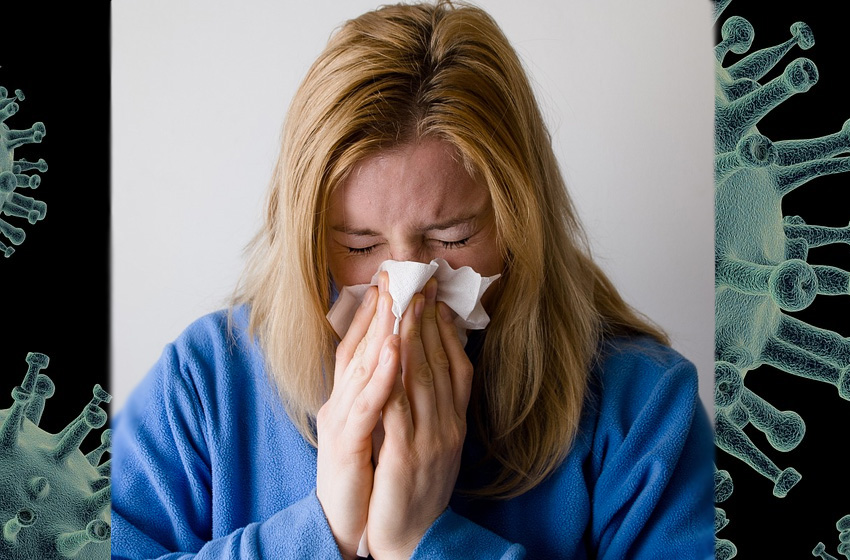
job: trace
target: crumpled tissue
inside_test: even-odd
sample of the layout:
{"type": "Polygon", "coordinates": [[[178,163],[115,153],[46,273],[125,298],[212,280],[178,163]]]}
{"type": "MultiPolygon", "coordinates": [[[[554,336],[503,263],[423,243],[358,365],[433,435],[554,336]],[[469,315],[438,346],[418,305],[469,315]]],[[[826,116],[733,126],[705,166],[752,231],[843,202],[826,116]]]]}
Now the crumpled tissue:
{"type": "Polygon", "coordinates": [[[434,259],[428,264],[412,261],[401,261],[387,260],[383,261],[369,283],[343,287],[338,298],[327,313],[327,318],[341,338],[345,335],[368,288],[373,285],[377,285],[380,272],[387,271],[389,276],[389,292],[393,300],[392,310],[395,317],[394,333],[398,334],[399,324],[402,316],[415,294],[421,292],[427,282],[433,275],[437,280],[437,289],[436,300],[444,302],[457,314],[454,322],[458,330],[461,341],[465,346],[467,329],[477,330],[485,328],[490,320],[480,301],[486,290],[501,274],[484,277],[467,265],[454,270],[445,259],[434,259]]]}

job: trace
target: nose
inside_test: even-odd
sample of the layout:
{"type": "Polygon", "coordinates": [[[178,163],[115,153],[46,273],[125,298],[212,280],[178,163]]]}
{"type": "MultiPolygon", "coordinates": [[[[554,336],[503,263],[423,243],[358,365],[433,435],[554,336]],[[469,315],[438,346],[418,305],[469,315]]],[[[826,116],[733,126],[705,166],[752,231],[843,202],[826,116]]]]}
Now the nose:
{"type": "Polygon", "coordinates": [[[390,251],[390,255],[393,260],[400,261],[410,261],[428,264],[433,258],[433,256],[428,248],[417,244],[405,244],[391,247],[390,251]]]}

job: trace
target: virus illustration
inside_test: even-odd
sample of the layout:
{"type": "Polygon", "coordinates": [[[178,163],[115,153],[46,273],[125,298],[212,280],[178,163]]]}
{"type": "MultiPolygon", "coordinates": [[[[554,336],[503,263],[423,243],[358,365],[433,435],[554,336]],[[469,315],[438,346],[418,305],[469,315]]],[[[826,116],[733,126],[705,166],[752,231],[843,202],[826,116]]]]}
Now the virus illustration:
{"type": "MultiPolygon", "coordinates": [[[[846,559],[850,560],[850,515],[846,515],[836,522],[836,528],[839,532],[839,539],[840,543],[838,547],[838,553],[844,556],[846,559]]],[[[837,558],[827,553],[825,545],[821,542],[818,543],[812,552],[813,556],[821,558],[823,560],[838,560],[837,558]]]]}
{"type": "MultiPolygon", "coordinates": [[[[813,139],[776,141],[766,137],[755,127],[761,119],[789,97],[808,90],[819,80],[816,65],[806,57],[790,61],[780,75],[764,83],[758,82],[796,46],[805,51],[814,45],[814,34],[803,21],[790,26],[791,37],[781,44],[752,52],[733,64],[723,66],[727,53],[747,54],[754,38],[753,26],[744,18],[732,15],[721,25],[721,40],[715,49],[715,235],[715,414],[716,446],[743,461],[773,483],[772,494],[784,498],[803,477],[794,467],[779,468],[743,429],[748,425],[763,433],[769,446],[778,451],[791,451],[801,442],[807,428],[799,413],[779,410],[744,385],[746,374],[764,364],[794,375],[834,385],[840,397],[850,401],[850,341],[835,332],[813,326],[790,315],[807,307],[819,296],[850,294],[850,273],[838,267],[807,264],[808,249],[831,244],[850,244],[850,227],[830,227],[806,224],[799,216],[782,216],[782,197],[817,177],[850,171],[850,157],[837,157],[850,151],[850,120],[836,133],[813,139]]],[[[715,502],[723,502],[733,493],[732,477],[726,470],[715,470],[715,502]]],[[[716,538],[716,558],[725,559],[735,557],[736,547],[728,540],[716,538]]],[[[716,508],[715,533],[728,524],[724,510],[716,508]]],[[[731,1],[715,1],[715,22],[731,1]]]]}
{"type": "Polygon", "coordinates": [[[3,525],[3,538],[0,542],[0,558],[14,560],[78,558],[105,559],[110,557],[110,516],[109,507],[111,494],[110,461],[100,462],[110,446],[111,430],[102,431],[101,445],[84,456],[78,447],[91,429],[103,427],[107,420],[107,414],[99,405],[111,401],[111,396],[98,385],[94,386],[92,399],[79,416],[57,434],[46,433],[39,426],[46,399],[53,395],[54,385],[49,377],[38,372],[48,366],[48,356],[30,352],[25,359],[29,366],[23,382],[12,390],[13,405],[8,409],[0,411],[0,521],[3,525]]]}
{"type": "MultiPolygon", "coordinates": [[[[24,172],[36,170],[42,172],[47,171],[47,165],[43,159],[31,163],[24,159],[14,160],[14,149],[25,144],[40,143],[45,134],[45,128],[42,122],[35,122],[28,130],[12,130],[5,124],[6,120],[17,112],[19,108],[17,101],[22,101],[26,98],[21,90],[16,90],[13,97],[8,97],[8,90],[0,86],[0,215],[23,218],[34,224],[45,217],[47,204],[16,192],[23,188],[34,189],[38,187],[41,180],[38,175],[28,175],[24,172]]],[[[12,225],[0,218],[0,232],[14,245],[20,245],[26,238],[23,230],[12,225]]],[[[14,248],[0,241],[0,250],[6,258],[12,255],[14,248]]]]}

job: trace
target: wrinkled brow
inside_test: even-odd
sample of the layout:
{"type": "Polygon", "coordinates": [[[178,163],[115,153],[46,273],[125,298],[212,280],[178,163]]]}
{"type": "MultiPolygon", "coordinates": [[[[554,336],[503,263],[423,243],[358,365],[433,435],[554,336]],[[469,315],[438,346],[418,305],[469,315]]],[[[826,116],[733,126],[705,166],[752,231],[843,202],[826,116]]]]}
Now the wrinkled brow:
{"type": "MultiPolygon", "coordinates": [[[[473,221],[478,218],[478,214],[471,214],[449,219],[449,220],[422,225],[418,229],[422,231],[439,231],[448,229],[460,225],[464,225],[473,221]]],[[[367,228],[361,228],[351,227],[345,224],[332,226],[331,230],[350,235],[368,237],[377,237],[382,234],[367,228]]]]}

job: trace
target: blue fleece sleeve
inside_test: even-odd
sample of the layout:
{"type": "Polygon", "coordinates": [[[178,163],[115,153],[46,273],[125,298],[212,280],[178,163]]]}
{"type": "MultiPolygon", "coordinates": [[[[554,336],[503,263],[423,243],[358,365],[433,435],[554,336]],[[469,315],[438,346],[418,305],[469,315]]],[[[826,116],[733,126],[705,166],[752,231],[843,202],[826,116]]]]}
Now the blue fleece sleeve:
{"type": "Polygon", "coordinates": [[[640,381],[640,369],[625,369],[607,377],[594,448],[606,454],[599,462],[599,473],[594,490],[592,521],[592,534],[600,560],[673,558],[702,560],[714,557],[713,534],[713,430],[697,393],[697,377],[695,367],[686,360],[681,360],[654,379],[640,381]],[[619,405],[608,405],[619,400],[619,405]]]}
{"type": "Polygon", "coordinates": [[[525,548],[519,544],[513,544],[492,532],[459,515],[448,508],[432,525],[423,537],[412,555],[410,560],[438,560],[450,558],[474,558],[484,560],[519,560],[525,557],[525,548]]]}
{"type": "Polygon", "coordinates": [[[182,368],[174,346],[170,346],[113,422],[112,557],[122,559],[272,559],[317,558],[340,559],[339,551],[314,490],[296,502],[267,518],[214,538],[215,523],[211,499],[213,478],[203,416],[203,401],[198,395],[190,375],[182,368]]]}

